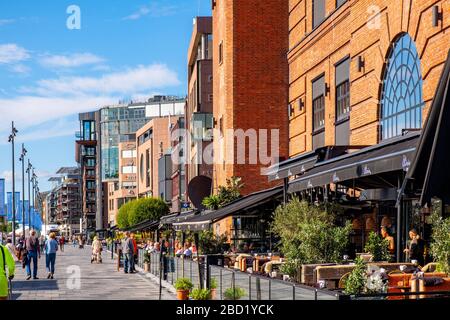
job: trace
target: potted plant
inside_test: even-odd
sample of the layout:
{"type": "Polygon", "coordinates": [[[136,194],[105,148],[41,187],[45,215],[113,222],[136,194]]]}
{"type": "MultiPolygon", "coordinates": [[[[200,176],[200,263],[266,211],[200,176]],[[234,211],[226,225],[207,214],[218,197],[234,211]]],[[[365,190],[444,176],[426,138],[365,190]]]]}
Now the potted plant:
{"type": "Polygon", "coordinates": [[[210,281],[210,285],[211,299],[214,300],[216,299],[217,284],[217,280],[215,278],[211,278],[210,281]]]}
{"type": "Polygon", "coordinates": [[[225,290],[224,294],[225,298],[225,300],[238,300],[245,296],[246,294],[245,290],[239,287],[235,287],[233,290],[233,288],[229,288],[225,290]]]}
{"type": "Polygon", "coordinates": [[[149,272],[150,268],[150,254],[146,249],[144,252],[144,272],[149,272]]]}
{"type": "Polygon", "coordinates": [[[389,243],[387,239],[382,239],[379,235],[372,231],[369,235],[367,242],[365,246],[365,251],[371,254],[372,254],[372,261],[378,262],[379,261],[388,261],[392,258],[391,257],[389,253],[389,243]]]}
{"type": "Polygon", "coordinates": [[[205,289],[195,288],[197,289],[193,289],[190,295],[191,298],[195,300],[211,300],[211,292],[209,289],[205,289]]]}
{"type": "Polygon", "coordinates": [[[177,291],[177,299],[180,300],[188,300],[190,291],[192,290],[193,286],[193,285],[190,279],[186,278],[178,278],[175,284],[175,288],[177,291]]]}

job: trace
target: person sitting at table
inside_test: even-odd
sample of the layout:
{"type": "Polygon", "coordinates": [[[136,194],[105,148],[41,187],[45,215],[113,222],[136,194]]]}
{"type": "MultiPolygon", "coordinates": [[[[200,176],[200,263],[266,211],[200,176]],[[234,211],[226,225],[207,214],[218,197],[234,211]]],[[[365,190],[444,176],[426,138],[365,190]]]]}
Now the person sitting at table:
{"type": "Polygon", "coordinates": [[[184,257],[187,258],[191,258],[192,256],[192,251],[190,247],[190,244],[187,242],[184,247],[186,249],[183,252],[184,257]]]}
{"type": "Polygon", "coordinates": [[[411,261],[416,260],[419,265],[423,267],[424,261],[424,242],[420,237],[417,232],[417,230],[413,228],[409,232],[410,241],[408,247],[409,248],[404,249],[404,251],[409,257],[410,263],[411,261]]]}
{"type": "Polygon", "coordinates": [[[393,255],[394,255],[395,251],[395,243],[394,238],[390,235],[387,227],[386,226],[382,226],[381,229],[381,234],[382,238],[387,240],[389,243],[388,249],[390,254],[393,255]]]}

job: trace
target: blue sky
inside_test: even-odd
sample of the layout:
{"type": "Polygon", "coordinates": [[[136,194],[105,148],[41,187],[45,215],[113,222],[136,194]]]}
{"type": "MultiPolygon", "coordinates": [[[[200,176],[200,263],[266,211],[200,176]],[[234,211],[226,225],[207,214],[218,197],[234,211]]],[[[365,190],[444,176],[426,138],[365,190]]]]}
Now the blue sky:
{"type": "MultiPolygon", "coordinates": [[[[40,180],[41,191],[51,187],[47,180],[59,167],[75,165],[74,152],[74,132],[78,129],[77,114],[84,111],[94,110],[103,105],[116,102],[121,99],[141,99],[156,94],[186,95],[186,58],[194,16],[211,15],[211,0],[70,0],[16,0],[0,2],[0,178],[7,178],[7,191],[10,191],[11,169],[11,148],[7,141],[12,119],[19,131],[17,138],[16,158],[18,158],[20,144],[24,143],[40,180]],[[72,4],[80,8],[80,29],[69,29],[66,22],[71,15],[67,10],[72,4]]],[[[16,180],[20,185],[22,177],[16,173],[16,180]]]]}

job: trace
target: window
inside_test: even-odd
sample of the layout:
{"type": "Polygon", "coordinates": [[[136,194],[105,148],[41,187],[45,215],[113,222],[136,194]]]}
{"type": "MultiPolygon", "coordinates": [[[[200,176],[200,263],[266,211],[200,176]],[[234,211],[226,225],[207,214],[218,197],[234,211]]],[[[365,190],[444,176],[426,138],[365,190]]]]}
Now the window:
{"type": "Polygon", "coordinates": [[[344,4],[347,0],[336,0],[336,8],[337,8],[344,4]]]}
{"type": "Polygon", "coordinates": [[[387,65],[385,71],[381,96],[381,138],[386,139],[397,136],[402,134],[405,129],[417,129],[422,127],[422,109],[424,104],[422,94],[423,83],[420,66],[420,60],[414,42],[408,34],[403,34],[393,45],[392,51],[387,61],[387,65]]]}
{"type": "Polygon", "coordinates": [[[132,158],[136,158],[136,150],[123,150],[122,153],[122,158],[127,159],[132,158]]]}
{"type": "Polygon", "coordinates": [[[223,62],[223,41],[221,41],[219,45],[219,64],[222,64],[223,62]]]}
{"type": "Polygon", "coordinates": [[[213,102],[213,94],[209,94],[208,97],[208,102],[213,102]]]}
{"type": "Polygon", "coordinates": [[[90,167],[94,167],[95,165],[95,159],[86,159],[86,163],[85,161],[86,166],[90,167]]]}
{"type": "Polygon", "coordinates": [[[325,109],[324,106],[325,104],[324,97],[323,95],[313,100],[313,111],[314,109],[313,116],[313,127],[314,131],[320,130],[320,129],[324,128],[325,109]]]}
{"type": "Polygon", "coordinates": [[[313,0],[313,29],[317,27],[325,18],[325,0],[313,0]]]}
{"type": "Polygon", "coordinates": [[[342,120],[348,118],[350,110],[350,92],[349,69],[350,66],[349,61],[349,57],[336,66],[335,72],[336,72],[336,118],[337,121],[342,120]]]}
{"type": "Polygon", "coordinates": [[[321,77],[313,81],[312,86],[313,98],[312,96],[313,102],[313,132],[323,129],[325,125],[325,87],[324,76],[321,77]]]}
{"type": "Polygon", "coordinates": [[[122,173],[125,174],[132,174],[136,173],[136,166],[125,166],[123,167],[122,168],[122,173]]]}

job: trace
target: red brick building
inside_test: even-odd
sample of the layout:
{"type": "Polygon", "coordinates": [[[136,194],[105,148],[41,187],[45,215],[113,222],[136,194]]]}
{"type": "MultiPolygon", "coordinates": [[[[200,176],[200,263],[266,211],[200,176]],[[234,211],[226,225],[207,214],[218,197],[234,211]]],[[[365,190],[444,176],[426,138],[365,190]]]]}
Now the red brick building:
{"type": "MultiPolygon", "coordinates": [[[[261,163],[259,157],[256,164],[249,164],[249,144],[260,151],[261,146],[247,140],[246,148],[246,164],[237,164],[237,147],[243,144],[234,139],[232,143],[225,138],[227,130],[268,129],[279,129],[279,158],[287,157],[288,122],[286,108],[288,101],[288,66],[286,56],[288,48],[288,19],[289,9],[287,0],[237,0],[233,1],[215,0],[213,4],[213,109],[215,126],[214,139],[214,173],[213,184],[215,191],[219,185],[225,185],[226,179],[236,175],[242,178],[245,185],[243,193],[247,194],[270,186],[266,176],[261,175],[261,168],[270,166],[261,163]],[[231,155],[230,159],[225,158],[231,155]]],[[[270,148],[270,137],[267,146],[270,148]]]]}

